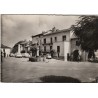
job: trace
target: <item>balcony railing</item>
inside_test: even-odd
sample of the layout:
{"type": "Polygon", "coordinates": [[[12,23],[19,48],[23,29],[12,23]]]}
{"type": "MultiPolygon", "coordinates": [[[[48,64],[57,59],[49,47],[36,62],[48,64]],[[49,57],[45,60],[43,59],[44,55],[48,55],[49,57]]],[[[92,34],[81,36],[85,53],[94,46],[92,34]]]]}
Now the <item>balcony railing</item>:
{"type": "Polygon", "coordinates": [[[53,45],[53,43],[51,42],[49,43],[44,43],[41,45],[53,45]]]}

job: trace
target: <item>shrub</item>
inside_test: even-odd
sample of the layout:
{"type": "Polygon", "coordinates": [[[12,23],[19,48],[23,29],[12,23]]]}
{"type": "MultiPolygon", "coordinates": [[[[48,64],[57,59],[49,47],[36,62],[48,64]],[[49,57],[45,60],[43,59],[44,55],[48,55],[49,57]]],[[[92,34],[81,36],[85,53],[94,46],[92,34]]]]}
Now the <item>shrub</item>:
{"type": "Polygon", "coordinates": [[[33,62],[37,62],[37,58],[36,57],[32,57],[28,59],[30,60],[29,61],[33,62]]]}
{"type": "Polygon", "coordinates": [[[21,53],[25,53],[25,50],[22,50],[21,53]]]}

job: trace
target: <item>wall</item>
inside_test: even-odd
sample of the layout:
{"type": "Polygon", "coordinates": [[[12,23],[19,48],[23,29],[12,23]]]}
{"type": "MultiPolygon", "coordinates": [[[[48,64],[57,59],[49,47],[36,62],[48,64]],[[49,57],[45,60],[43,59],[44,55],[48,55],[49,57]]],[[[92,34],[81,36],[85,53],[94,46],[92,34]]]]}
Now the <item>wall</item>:
{"type": "Polygon", "coordinates": [[[7,56],[9,56],[10,52],[10,49],[5,49],[6,55],[7,56]]]}
{"type": "MultiPolygon", "coordinates": [[[[5,48],[6,57],[9,57],[11,49],[7,48],[5,48]]],[[[2,47],[2,52],[4,52],[4,49],[2,47]]]]}
{"type": "MultiPolygon", "coordinates": [[[[49,35],[42,36],[44,37],[41,39],[43,45],[44,42],[44,38],[46,38],[46,43],[50,43],[51,42],[51,38],[52,38],[53,44],[54,45],[52,45],[54,50],[55,50],[56,53],[57,51],[57,46],[60,46],[60,56],[64,56],[64,41],[62,40],[62,36],[66,35],[66,41],[69,42],[70,40],[70,32],[62,32],[58,33],[49,35]],[[57,37],[57,42],[55,42],[55,37],[57,37]]],[[[49,51],[50,49],[50,45],[44,45],[46,46],[46,50],[49,51]]],[[[44,47],[42,45],[42,49],[44,52],[44,47]]],[[[57,56],[57,52],[56,55],[54,56],[57,56]]]]}
{"type": "Polygon", "coordinates": [[[64,43],[64,60],[67,61],[67,55],[69,54],[70,55],[71,48],[71,44],[69,40],[69,42],[67,41],[65,42],[64,43]]]}
{"type": "Polygon", "coordinates": [[[64,55],[64,42],[57,42],[53,43],[53,49],[54,49],[56,53],[55,56],[57,56],[57,46],[60,46],[60,54],[59,55],[63,57],[64,55]]]}
{"type": "Polygon", "coordinates": [[[33,37],[32,40],[33,45],[34,44],[38,42],[39,38],[37,37],[33,37]]]}
{"type": "Polygon", "coordinates": [[[77,50],[81,50],[79,46],[76,46],[76,43],[77,39],[75,38],[76,39],[71,39],[71,52],[74,52],[72,51],[79,49],[77,50]]]}

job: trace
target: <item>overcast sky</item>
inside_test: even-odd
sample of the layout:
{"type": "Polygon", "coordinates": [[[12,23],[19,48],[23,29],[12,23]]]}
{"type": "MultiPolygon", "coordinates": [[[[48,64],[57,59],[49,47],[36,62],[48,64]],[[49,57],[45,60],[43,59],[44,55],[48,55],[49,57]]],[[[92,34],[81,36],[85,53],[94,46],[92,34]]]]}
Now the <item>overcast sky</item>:
{"type": "Polygon", "coordinates": [[[42,31],[46,31],[53,28],[54,26],[58,29],[67,29],[72,25],[76,23],[76,19],[77,21],[79,16],[63,16],[57,15],[59,16],[51,15],[2,15],[2,42],[3,44],[8,46],[13,47],[15,43],[17,43],[19,41],[27,39],[27,40],[31,40],[31,36],[34,35],[41,33],[42,31]]]}

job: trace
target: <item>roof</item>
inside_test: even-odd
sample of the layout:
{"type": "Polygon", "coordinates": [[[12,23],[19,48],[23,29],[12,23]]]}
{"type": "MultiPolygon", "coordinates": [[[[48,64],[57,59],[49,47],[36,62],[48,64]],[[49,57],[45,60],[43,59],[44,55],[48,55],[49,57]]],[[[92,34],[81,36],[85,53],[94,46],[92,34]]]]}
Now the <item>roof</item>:
{"type": "Polygon", "coordinates": [[[39,36],[43,35],[43,33],[38,34],[31,37],[33,38],[34,37],[41,37],[39,36]]]}
{"type": "Polygon", "coordinates": [[[39,34],[32,36],[32,38],[35,37],[39,37],[43,35],[44,36],[55,34],[63,32],[67,32],[71,30],[69,29],[67,29],[59,30],[58,29],[54,31],[50,30],[49,30],[45,32],[43,32],[39,34]]]}
{"type": "Polygon", "coordinates": [[[19,44],[26,44],[27,42],[25,39],[24,41],[20,41],[15,44],[15,46],[19,44]]]}
{"type": "Polygon", "coordinates": [[[1,43],[1,48],[4,48],[11,49],[11,47],[6,46],[2,44],[1,43]]]}
{"type": "Polygon", "coordinates": [[[15,44],[16,45],[23,43],[25,41],[20,41],[15,44]]]}
{"type": "Polygon", "coordinates": [[[29,43],[26,41],[24,41],[19,44],[23,45],[29,43]]]}
{"type": "Polygon", "coordinates": [[[61,30],[57,30],[54,32],[50,31],[52,32],[48,32],[44,34],[44,36],[49,35],[55,34],[63,32],[67,32],[71,30],[69,29],[65,29],[61,30]]]}

